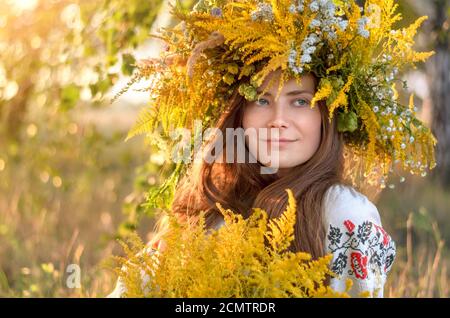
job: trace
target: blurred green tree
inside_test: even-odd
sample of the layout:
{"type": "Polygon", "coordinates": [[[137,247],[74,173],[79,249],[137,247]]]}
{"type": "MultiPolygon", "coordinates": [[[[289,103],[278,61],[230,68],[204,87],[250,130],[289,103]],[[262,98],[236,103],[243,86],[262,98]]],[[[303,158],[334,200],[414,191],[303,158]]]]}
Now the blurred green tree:
{"type": "Polygon", "coordinates": [[[20,140],[20,132],[27,113],[35,109],[39,110],[44,109],[52,113],[69,111],[80,101],[99,103],[120,75],[128,76],[133,72],[135,60],[131,52],[149,38],[150,30],[163,0],[144,1],[134,0],[109,0],[45,1],[29,0],[25,1],[1,0],[0,5],[0,131],[1,135],[16,140],[20,140]]]}
{"type": "MultiPolygon", "coordinates": [[[[50,1],[28,0],[19,2],[12,0],[0,0],[0,160],[2,164],[23,155],[17,149],[29,142],[30,132],[35,138],[35,144],[41,153],[58,141],[56,131],[61,129],[61,124],[73,122],[75,109],[83,112],[93,107],[110,107],[108,95],[119,78],[132,76],[135,66],[135,51],[150,40],[150,33],[154,33],[155,22],[163,15],[167,15],[169,4],[175,0],[154,0],[150,1],[128,0],[60,0],[50,1]],[[45,125],[45,131],[54,132],[41,137],[39,124],[45,125]]],[[[127,231],[135,229],[139,223],[139,217],[143,215],[151,216],[152,212],[140,205],[145,202],[145,192],[157,186],[160,180],[148,182],[159,171],[161,176],[171,171],[161,173],[159,167],[150,161],[137,170],[136,186],[124,204],[124,212],[129,216],[119,229],[119,235],[125,235],[127,231]]],[[[195,4],[195,0],[178,0],[185,8],[190,8],[195,4]]],[[[174,22],[169,19],[165,24],[174,22]]],[[[28,158],[20,158],[25,162],[28,158]]]]}

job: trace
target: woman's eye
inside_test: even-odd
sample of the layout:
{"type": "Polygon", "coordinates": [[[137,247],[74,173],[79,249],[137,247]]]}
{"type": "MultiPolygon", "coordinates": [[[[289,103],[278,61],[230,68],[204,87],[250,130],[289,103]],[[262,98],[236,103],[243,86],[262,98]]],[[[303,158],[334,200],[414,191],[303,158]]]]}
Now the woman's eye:
{"type": "Polygon", "coordinates": [[[262,105],[260,106],[268,105],[269,103],[269,101],[265,99],[258,99],[256,102],[257,105],[262,105]]]}
{"type": "Polygon", "coordinates": [[[308,104],[308,101],[304,99],[297,99],[295,102],[295,104],[300,106],[304,106],[308,104]]]}

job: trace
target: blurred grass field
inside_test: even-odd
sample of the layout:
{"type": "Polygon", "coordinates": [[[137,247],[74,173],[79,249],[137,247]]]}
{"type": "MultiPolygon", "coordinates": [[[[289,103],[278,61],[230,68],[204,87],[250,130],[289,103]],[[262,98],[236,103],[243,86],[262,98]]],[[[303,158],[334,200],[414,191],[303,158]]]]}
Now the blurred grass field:
{"type": "Polygon", "coordinates": [[[444,189],[438,186],[429,178],[412,177],[395,190],[387,189],[383,192],[377,205],[384,226],[396,242],[397,246],[397,255],[396,260],[385,287],[386,297],[449,297],[449,275],[448,271],[450,258],[449,247],[448,243],[450,234],[448,209],[450,201],[450,194],[448,189],[444,189]]]}
{"type": "MultiPolygon", "coordinates": [[[[94,297],[103,296],[112,289],[115,278],[102,264],[103,260],[122,251],[115,239],[125,236],[127,230],[134,230],[137,219],[126,211],[135,211],[133,188],[148,182],[139,178],[136,169],[148,161],[149,153],[139,138],[125,143],[126,130],[104,134],[91,123],[83,124],[61,120],[59,130],[54,130],[56,125],[53,121],[51,130],[46,128],[45,122],[29,124],[24,137],[26,141],[19,146],[14,143],[2,146],[2,150],[7,149],[0,156],[0,297],[94,297]],[[79,264],[81,271],[81,288],[70,289],[66,287],[67,274],[66,269],[69,264],[79,264]]],[[[144,230],[151,227],[151,220],[143,220],[140,224],[144,230]]]]}

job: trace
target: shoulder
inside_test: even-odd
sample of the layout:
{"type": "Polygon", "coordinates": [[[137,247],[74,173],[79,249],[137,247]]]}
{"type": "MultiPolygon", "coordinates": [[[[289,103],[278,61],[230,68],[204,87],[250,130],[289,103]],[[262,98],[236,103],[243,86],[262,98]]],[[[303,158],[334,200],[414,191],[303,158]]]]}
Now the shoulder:
{"type": "Polygon", "coordinates": [[[395,243],[387,232],[383,229],[378,211],[375,205],[362,194],[351,187],[343,185],[334,185],[326,193],[324,199],[325,214],[324,219],[327,232],[325,240],[325,254],[333,254],[331,270],[339,276],[331,281],[331,286],[338,291],[345,291],[346,279],[351,279],[354,286],[350,292],[351,296],[356,296],[363,291],[368,291],[375,296],[382,297],[384,283],[395,259],[396,249],[395,243]]]}
{"type": "Polygon", "coordinates": [[[324,220],[326,228],[330,224],[341,224],[347,220],[351,220],[358,223],[368,221],[381,226],[381,219],[377,207],[363,194],[354,189],[353,187],[342,184],[335,184],[326,191],[323,199],[324,215],[324,220]]]}

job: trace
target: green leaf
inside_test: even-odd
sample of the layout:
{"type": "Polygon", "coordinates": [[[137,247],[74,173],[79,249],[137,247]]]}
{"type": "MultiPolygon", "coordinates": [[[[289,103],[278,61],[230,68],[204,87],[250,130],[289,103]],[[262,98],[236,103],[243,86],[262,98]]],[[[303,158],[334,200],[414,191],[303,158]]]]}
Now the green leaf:
{"type": "Polygon", "coordinates": [[[79,99],[80,97],[80,91],[79,87],[74,84],[70,84],[62,89],[61,94],[61,108],[63,111],[67,111],[73,108],[79,99]]]}
{"type": "Polygon", "coordinates": [[[195,6],[193,7],[193,11],[195,12],[202,13],[206,13],[208,9],[208,5],[205,0],[199,0],[195,6]]]}
{"type": "Polygon", "coordinates": [[[238,92],[239,90],[240,95],[244,96],[248,101],[253,101],[256,99],[257,95],[257,91],[255,87],[249,84],[241,84],[239,87],[238,92]]]}
{"type": "Polygon", "coordinates": [[[224,75],[222,79],[223,79],[223,80],[226,84],[231,85],[233,84],[235,80],[234,76],[230,73],[228,73],[224,75]]]}
{"type": "Polygon", "coordinates": [[[94,96],[98,93],[104,94],[110,89],[113,84],[112,80],[113,78],[112,74],[108,74],[108,76],[94,84],[92,84],[88,87],[90,87],[92,96],[94,96]]]}
{"type": "Polygon", "coordinates": [[[136,60],[132,54],[124,53],[126,54],[122,54],[122,64],[121,71],[122,69],[122,74],[126,76],[131,76],[136,66],[135,65],[136,60]]]}
{"type": "Polygon", "coordinates": [[[241,75],[244,76],[249,76],[255,71],[255,67],[252,63],[251,65],[246,65],[242,68],[241,75]]]}
{"type": "Polygon", "coordinates": [[[338,116],[338,131],[341,132],[354,132],[357,128],[358,127],[357,120],[357,115],[353,112],[349,112],[347,113],[339,113],[338,116]]]}
{"type": "Polygon", "coordinates": [[[232,64],[229,64],[227,68],[228,72],[234,75],[238,74],[239,70],[239,66],[235,63],[230,63],[232,64]]]}

